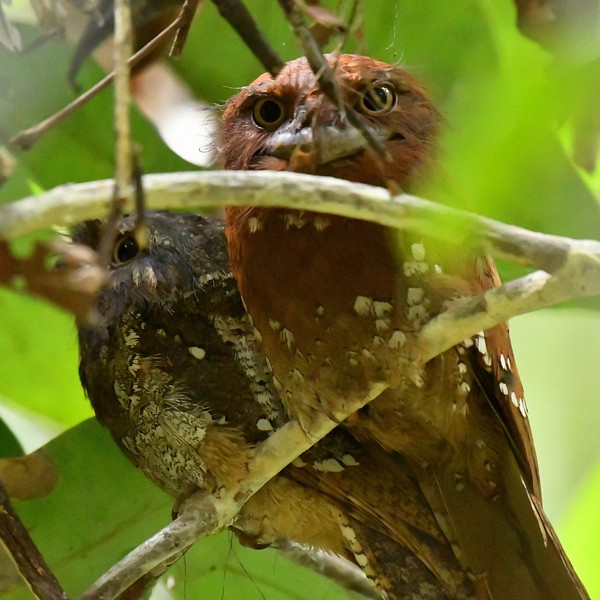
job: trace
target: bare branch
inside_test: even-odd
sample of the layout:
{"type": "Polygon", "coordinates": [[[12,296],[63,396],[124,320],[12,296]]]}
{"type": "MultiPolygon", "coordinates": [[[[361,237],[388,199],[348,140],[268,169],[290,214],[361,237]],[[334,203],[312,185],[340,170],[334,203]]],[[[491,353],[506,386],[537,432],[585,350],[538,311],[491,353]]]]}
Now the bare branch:
{"type": "Polygon", "coordinates": [[[172,57],[179,57],[181,54],[194,18],[197,11],[200,0],[184,0],[179,18],[181,20],[181,24],[177,31],[170,50],[169,55],[172,57]]]}
{"type": "MultiPolygon", "coordinates": [[[[467,244],[499,257],[546,272],[532,274],[464,302],[430,322],[422,331],[415,360],[424,362],[472,334],[523,313],[539,309],[570,299],[600,294],[600,242],[572,239],[538,233],[453,209],[409,195],[391,196],[385,189],[329,178],[294,173],[213,171],[150,175],[143,178],[147,207],[151,209],[168,209],[215,208],[227,205],[284,206],[289,208],[334,214],[375,222],[392,228],[407,229],[463,245],[467,244]]],[[[9,239],[54,225],[71,225],[80,221],[105,215],[109,207],[113,182],[106,181],[61,186],[44,194],[28,198],[0,208],[0,239],[9,239]]],[[[130,212],[133,208],[129,203],[124,209],[130,212]]]]}
{"type": "MultiPolygon", "coordinates": [[[[523,265],[553,271],[564,263],[573,245],[584,246],[584,251],[596,252],[598,243],[538,233],[447,207],[406,194],[392,196],[386,189],[324,177],[284,172],[210,171],[147,175],[143,177],[147,206],[151,210],[170,210],[200,208],[221,208],[226,205],[280,207],[334,214],[365,220],[398,229],[409,229],[460,244],[469,243],[495,255],[523,265]]],[[[107,213],[114,184],[111,179],[80,184],[65,184],[46,192],[0,207],[0,239],[8,240],[57,225],[68,226],[86,219],[103,217],[107,213]]],[[[124,210],[134,210],[129,203],[124,210]]]]}
{"type": "Polygon", "coordinates": [[[130,196],[129,190],[131,182],[132,166],[131,128],[130,123],[130,106],[131,102],[130,85],[130,68],[128,61],[132,53],[133,41],[133,34],[131,8],[129,0],[116,0],[114,8],[115,12],[114,54],[115,89],[114,112],[116,145],[115,150],[116,159],[115,174],[115,195],[117,202],[124,202],[126,198],[130,196]]]}
{"type": "Polygon", "coordinates": [[[15,512],[1,481],[0,483],[0,544],[4,545],[22,576],[28,584],[35,598],[46,600],[67,600],[67,595],[63,590],[31,538],[27,530],[15,512]]]}
{"type": "Polygon", "coordinates": [[[274,76],[280,71],[283,65],[283,61],[264,37],[251,14],[240,0],[213,0],[220,14],[238,34],[244,42],[262,64],[265,69],[274,76]]]}
{"type": "Polygon", "coordinates": [[[389,156],[383,144],[363,122],[358,116],[353,107],[345,104],[339,86],[334,70],[328,64],[317,42],[306,25],[302,15],[296,6],[295,0],[278,0],[286,17],[302,47],[304,53],[310,66],[318,80],[321,89],[339,110],[341,114],[345,114],[350,124],[355,128],[360,131],[371,147],[384,158],[388,160],[389,156]]]}
{"type": "Polygon", "coordinates": [[[347,403],[343,412],[335,412],[329,415],[316,414],[311,422],[310,436],[297,421],[290,421],[258,446],[256,454],[249,463],[247,478],[234,487],[223,491],[219,498],[198,493],[189,497],[181,507],[181,512],[178,518],[133,551],[108,571],[82,596],[82,600],[108,600],[116,597],[144,574],[165,562],[171,560],[199,539],[219,532],[231,523],[249,498],[296,458],[329,433],[343,420],[377,397],[387,388],[387,384],[379,383],[373,385],[368,396],[358,401],[347,403]]]}

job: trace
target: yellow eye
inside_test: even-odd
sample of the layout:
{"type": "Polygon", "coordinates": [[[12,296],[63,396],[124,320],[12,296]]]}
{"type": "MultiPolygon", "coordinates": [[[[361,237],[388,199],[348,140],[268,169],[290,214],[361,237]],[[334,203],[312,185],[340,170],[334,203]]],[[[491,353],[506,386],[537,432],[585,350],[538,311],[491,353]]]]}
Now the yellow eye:
{"type": "Polygon", "coordinates": [[[389,85],[372,86],[364,90],[358,102],[357,109],[367,115],[376,116],[380,116],[388,113],[395,107],[397,97],[393,88],[389,85]]]}
{"type": "Polygon", "coordinates": [[[280,100],[266,97],[258,100],[253,108],[253,114],[252,114],[254,122],[258,127],[265,129],[272,130],[278,127],[285,120],[285,105],[280,100]]]}
{"type": "Polygon", "coordinates": [[[122,265],[136,258],[140,250],[139,244],[133,234],[126,234],[116,240],[113,249],[112,258],[112,262],[114,266],[122,265]]]}

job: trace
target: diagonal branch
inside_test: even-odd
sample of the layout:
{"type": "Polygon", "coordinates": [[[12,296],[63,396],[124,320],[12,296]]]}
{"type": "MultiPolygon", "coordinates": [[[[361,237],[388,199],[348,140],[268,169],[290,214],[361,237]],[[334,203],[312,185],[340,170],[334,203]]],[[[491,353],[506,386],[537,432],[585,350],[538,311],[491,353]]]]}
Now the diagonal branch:
{"type": "Polygon", "coordinates": [[[263,66],[272,76],[276,76],[283,66],[282,60],[263,35],[251,14],[240,0],[213,0],[220,14],[238,34],[260,62],[263,66]]]}
{"type": "Polygon", "coordinates": [[[24,579],[27,583],[34,597],[43,600],[67,600],[67,595],[62,589],[58,581],[50,569],[12,506],[6,491],[0,481],[0,546],[4,546],[24,579]]]}
{"type": "Polygon", "coordinates": [[[159,565],[172,559],[199,539],[219,532],[231,523],[249,498],[290,463],[333,430],[339,423],[377,397],[388,385],[381,383],[373,385],[370,395],[357,402],[347,402],[343,412],[334,412],[329,415],[317,414],[311,422],[310,436],[297,421],[290,421],[258,446],[256,454],[248,465],[248,476],[235,487],[224,490],[220,497],[200,494],[191,495],[182,506],[180,516],[110,569],[82,596],[82,600],[102,600],[115,598],[135,581],[159,565]]]}
{"type": "MultiPolygon", "coordinates": [[[[33,126],[19,132],[10,140],[10,144],[15,147],[26,150],[31,148],[42,136],[64,119],[68,117],[112,83],[115,77],[114,70],[75,99],[54,114],[33,126]]],[[[130,68],[138,65],[141,61],[155,50],[167,39],[175,34],[189,16],[185,9],[180,13],[175,20],[127,60],[130,68]]]]}
{"type": "Polygon", "coordinates": [[[327,62],[320,47],[307,26],[301,13],[297,8],[295,0],[278,0],[296,37],[300,43],[307,60],[319,83],[320,88],[339,110],[341,114],[345,114],[350,124],[361,132],[367,142],[378,154],[388,160],[389,155],[383,144],[363,122],[358,116],[353,107],[345,104],[339,88],[339,84],[334,71],[327,62]]]}

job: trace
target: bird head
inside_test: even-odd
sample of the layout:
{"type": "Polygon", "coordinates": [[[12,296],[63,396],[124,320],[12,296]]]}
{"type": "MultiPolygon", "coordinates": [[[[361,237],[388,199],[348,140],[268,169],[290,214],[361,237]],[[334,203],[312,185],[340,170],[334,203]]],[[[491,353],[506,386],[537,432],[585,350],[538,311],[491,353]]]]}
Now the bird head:
{"type": "Polygon", "coordinates": [[[336,107],[321,89],[318,80],[304,57],[288,62],[275,78],[266,72],[226,103],[218,146],[221,166],[228,169],[271,170],[290,170],[332,176],[349,180],[385,186],[391,181],[403,187],[410,185],[431,162],[435,154],[440,123],[440,117],[419,81],[405,69],[367,57],[355,55],[327,55],[327,61],[334,71],[342,102],[342,107],[336,107]],[[370,146],[365,136],[351,124],[347,114],[353,110],[364,126],[385,148],[387,156],[383,156],[370,146]]]}

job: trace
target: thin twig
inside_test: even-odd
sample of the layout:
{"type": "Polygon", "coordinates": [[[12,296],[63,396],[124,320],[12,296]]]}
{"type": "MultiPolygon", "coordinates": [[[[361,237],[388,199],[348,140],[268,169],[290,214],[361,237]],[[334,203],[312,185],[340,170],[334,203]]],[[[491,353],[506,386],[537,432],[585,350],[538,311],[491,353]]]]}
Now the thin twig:
{"type": "Polygon", "coordinates": [[[238,34],[264,67],[272,76],[276,76],[279,72],[284,64],[282,60],[265,38],[258,28],[257,24],[251,14],[240,0],[212,0],[222,16],[238,34]]]}
{"type": "Polygon", "coordinates": [[[114,99],[115,160],[115,197],[118,202],[124,202],[130,196],[129,189],[131,185],[132,167],[132,153],[130,115],[131,96],[130,87],[130,67],[127,60],[132,56],[133,42],[133,30],[130,0],[115,0],[114,8],[115,12],[114,45],[114,70],[115,74],[114,99]]]}
{"type": "Polygon", "coordinates": [[[13,508],[3,486],[0,481],[0,539],[22,576],[29,586],[35,597],[41,600],[67,600],[67,596],[45,561],[29,534],[26,528],[20,520],[13,508]]]}
{"type": "Polygon", "coordinates": [[[130,67],[127,61],[132,52],[133,36],[133,27],[130,0],[116,0],[114,6],[115,15],[114,40],[114,71],[115,75],[114,98],[115,165],[115,182],[112,202],[106,224],[98,248],[99,265],[107,265],[109,261],[113,243],[116,235],[117,224],[122,214],[123,208],[131,198],[132,154],[130,115],[131,94],[130,89],[130,67]]]}
{"type": "Polygon", "coordinates": [[[181,20],[181,24],[177,31],[168,56],[175,57],[179,57],[181,54],[187,38],[192,22],[197,11],[200,0],[185,0],[182,7],[180,15],[181,20]]]}
{"type": "Polygon", "coordinates": [[[345,114],[350,124],[362,134],[370,146],[387,161],[390,157],[384,145],[362,121],[352,106],[346,104],[340,91],[335,72],[328,64],[318,44],[305,24],[303,16],[296,7],[294,0],[278,0],[297,38],[300,42],[308,62],[318,81],[320,88],[339,110],[341,114],[345,114]]]}
{"type": "MultiPolygon", "coordinates": [[[[30,149],[42,136],[93,98],[112,83],[115,76],[113,71],[70,103],[46,119],[35,125],[16,134],[9,142],[13,146],[22,149],[30,149]]],[[[180,26],[183,18],[181,12],[173,22],[131,57],[128,61],[129,67],[134,67],[163,44],[165,40],[172,36],[180,26]]]]}

